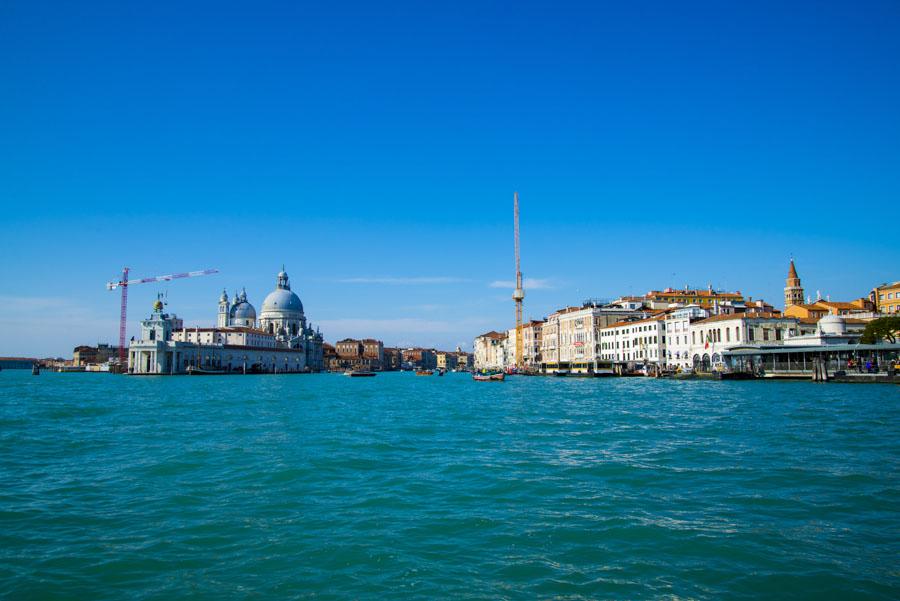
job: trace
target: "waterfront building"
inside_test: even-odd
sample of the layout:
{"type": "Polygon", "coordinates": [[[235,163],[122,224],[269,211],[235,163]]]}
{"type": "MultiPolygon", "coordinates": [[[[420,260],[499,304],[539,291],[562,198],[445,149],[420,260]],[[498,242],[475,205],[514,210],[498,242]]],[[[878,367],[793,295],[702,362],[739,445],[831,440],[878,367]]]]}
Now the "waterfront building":
{"type": "Polygon", "coordinates": [[[186,329],[177,315],[165,313],[161,300],[155,301],[152,315],[141,322],[140,340],[133,340],[129,348],[129,372],[136,374],[177,374],[187,372],[189,367],[235,372],[305,372],[322,370],[324,361],[322,336],[308,324],[299,298],[291,289],[287,273],[283,270],[278,274],[275,290],[266,297],[258,324],[255,310],[247,300],[246,291],[236,294],[232,302],[224,291],[220,297],[217,327],[186,329]]]}
{"type": "Polygon", "coordinates": [[[450,371],[457,368],[457,355],[455,352],[445,351],[438,351],[436,354],[436,362],[437,368],[450,371]]]}
{"type": "Polygon", "coordinates": [[[786,279],[786,285],[784,289],[785,311],[792,306],[802,304],[804,299],[804,290],[796,270],[793,257],[790,262],[788,275],[786,279]]]}
{"type": "Polygon", "coordinates": [[[876,312],[884,314],[891,314],[900,313],[900,281],[896,281],[892,283],[885,283],[878,286],[873,289],[869,296],[870,300],[874,304],[876,312]]]}
{"type": "Polygon", "coordinates": [[[587,304],[581,307],[568,307],[557,311],[550,315],[542,325],[541,342],[541,370],[545,372],[555,372],[588,373],[593,371],[597,359],[601,357],[599,330],[614,323],[630,319],[638,319],[650,316],[653,312],[645,310],[636,310],[615,305],[587,304]]]}
{"type": "Polygon", "coordinates": [[[599,334],[601,359],[625,366],[635,367],[639,365],[666,367],[666,314],[659,314],[648,318],[637,320],[620,322],[601,328],[599,334]]]}
{"type": "Polygon", "coordinates": [[[92,346],[83,345],[76,347],[73,351],[73,361],[72,363],[74,367],[85,367],[89,365],[96,365],[108,363],[111,360],[115,360],[118,358],[119,346],[110,346],[109,344],[99,343],[96,347],[92,346]]]}
{"type": "Polygon", "coordinates": [[[384,349],[382,341],[371,339],[360,340],[347,338],[337,342],[334,347],[334,354],[326,364],[327,368],[331,371],[350,369],[360,369],[374,371],[380,371],[384,369],[384,349]]]}
{"type": "Polygon", "coordinates": [[[530,371],[539,369],[542,361],[541,348],[544,320],[531,320],[523,326],[523,360],[525,369],[530,371]]]}
{"type": "Polygon", "coordinates": [[[456,369],[462,371],[466,371],[472,368],[473,364],[473,355],[469,353],[463,351],[457,346],[456,353],[456,361],[457,365],[456,369]]]}
{"type": "Polygon", "coordinates": [[[504,369],[507,364],[507,355],[506,334],[493,331],[491,331],[474,338],[474,370],[481,370],[485,369],[490,370],[504,369]]]}
{"type": "Polygon", "coordinates": [[[792,317],[769,313],[741,313],[716,315],[692,322],[690,326],[690,367],[699,371],[708,371],[722,364],[722,352],[743,344],[753,344],[762,343],[781,344],[788,336],[800,334],[799,319],[792,317]]]}
{"type": "Polygon", "coordinates": [[[383,347],[383,369],[386,371],[396,371],[401,369],[403,361],[402,355],[402,351],[400,348],[392,347],[383,347]]]}
{"type": "Polygon", "coordinates": [[[710,314],[709,310],[697,305],[690,305],[672,311],[665,315],[666,357],[665,367],[686,370],[692,368],[691,337],[691,327],[692,323],[708,318],[710,314]]]}
{"type": "Polygon", "coordinates": [[[437,366],[437,359],[435,349],[426,349],[425,348],[410,348],[402,350],[402,362],[412,369],[435,369],[437,366]]]}
{"type": "Polygon", "coordinates": [[[323,369],[327,371],[335,371],[340,369],[340,359],[337,354],[334,346],[326,342],[323,342],[323,369]]]}
{"type": "Polygon", "coordinates": [[[373,365],[377,365],[379,370],[384,368],[384,346],[382,341],[370,338],[361,340],[363,349],[362,356],[373,365]]]}
{"type": "Polygon", "coordinates": [[[361,341],[354,339],[348,338],[338,341],[335,345],[335,352],[339,358],[346,361],[353,362],[360,360],[363,354],[363,347],[361,341]]]}

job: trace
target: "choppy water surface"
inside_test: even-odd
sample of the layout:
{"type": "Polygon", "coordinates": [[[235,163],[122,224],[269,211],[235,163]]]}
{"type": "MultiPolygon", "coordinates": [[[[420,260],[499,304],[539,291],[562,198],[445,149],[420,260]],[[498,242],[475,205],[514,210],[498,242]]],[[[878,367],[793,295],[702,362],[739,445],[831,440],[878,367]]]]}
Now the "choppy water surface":
{"type": "Polygon", "coordinates": [[[187,378],[132,378],[98,374],[41,374],[7,370],[0,374],[0,596],[8,598],[255,598],[290,597],[375,599],[818,598],[897,598],[900,594],[900,473],[898,467],[900,388],[894,386],[751,382],[676,382],[639,379],[594,380],[513,378],[504,383],[475,383],[464,375],[424,378],[402,373],[355,380],[336,375],[187,378]]]}

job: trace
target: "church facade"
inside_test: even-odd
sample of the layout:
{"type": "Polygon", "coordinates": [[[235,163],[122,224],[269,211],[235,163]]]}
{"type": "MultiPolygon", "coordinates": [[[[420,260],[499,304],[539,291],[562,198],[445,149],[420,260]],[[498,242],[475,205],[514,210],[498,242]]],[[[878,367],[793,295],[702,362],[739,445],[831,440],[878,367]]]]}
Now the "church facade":
{"type": "Polygon", "coordinates": [[[288,274],[282,269],[276,279],[276,288],[264,299],[259,318],[244,289],[230,298],[225,290],[219,298],[216,328],[186,328],[176,315],[166,313],[163,302],[156,300],[151,317],[142,321],[140,339],[132,340],[129,350],[128,372],[132,374],[241,373],[304,373],[321,371],[323,367],[323,336],[307,322],[301,300],[291,289],[288,274]]]}

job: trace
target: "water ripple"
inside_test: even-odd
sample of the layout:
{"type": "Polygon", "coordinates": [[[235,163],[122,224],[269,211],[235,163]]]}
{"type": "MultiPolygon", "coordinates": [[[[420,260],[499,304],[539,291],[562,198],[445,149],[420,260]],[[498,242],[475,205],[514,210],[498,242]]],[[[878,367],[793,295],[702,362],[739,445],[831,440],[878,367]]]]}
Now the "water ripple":
{"type": "Polygon", "coordinates": [[[900,453],[900,396],[896,387],[744,382],[673,382],[638,379],[589,380],[514,377],[501,385],[483,385],[453,374],[440,379],[390,373],[362,381],[328,375],[225,378],[127,378],[98,374],[31,374],[6,371],[0,374],[0,596],[7,598],[241,598],[676,599],[839,598],[894,599],[900,597],[900,453]]]}

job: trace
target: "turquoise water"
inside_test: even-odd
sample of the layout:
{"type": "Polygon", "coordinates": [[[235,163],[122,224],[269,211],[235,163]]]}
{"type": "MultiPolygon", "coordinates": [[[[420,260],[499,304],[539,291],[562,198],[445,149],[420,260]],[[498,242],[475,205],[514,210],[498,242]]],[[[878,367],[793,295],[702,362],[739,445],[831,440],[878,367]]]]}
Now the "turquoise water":
{"type": "Polygon", "coordinates": [[[474,383],[465,375],[425,378],[402,372],[355,380],[336,375],[134,378],[97,374],[41,374],[8,370],[0,373],[0,597],[93,599],[250,598],[391,599],[753,599],[766,598],[895,599],[900,597],[900,388],[894,386],[751,382],[674,382],[632,378],[600,380],[513,378],[504,383],[474,383]]]}

